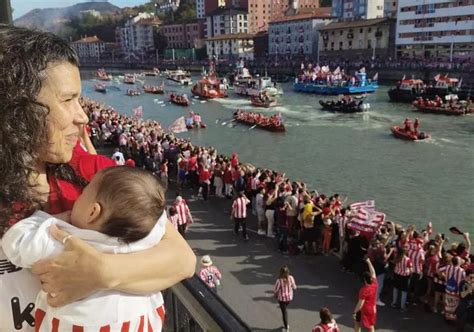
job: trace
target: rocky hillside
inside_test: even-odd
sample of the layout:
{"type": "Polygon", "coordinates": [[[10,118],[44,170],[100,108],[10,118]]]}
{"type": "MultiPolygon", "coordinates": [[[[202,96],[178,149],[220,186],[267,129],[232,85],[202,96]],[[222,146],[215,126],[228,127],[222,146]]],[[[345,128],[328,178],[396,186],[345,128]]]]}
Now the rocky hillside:
{"type": "Polygon", "coordinates": [[[79,16],[83,11],[94,10],[103,14],[112,13],[120,10],[120,8],[107,2],[86,2],[84,3],[79,3],[69,7],[59,8],[35,9],[22,16],[14,21],[15,25],[56,32],[62,27],[64,23],[69,21],[73,18],[79,16]]]}

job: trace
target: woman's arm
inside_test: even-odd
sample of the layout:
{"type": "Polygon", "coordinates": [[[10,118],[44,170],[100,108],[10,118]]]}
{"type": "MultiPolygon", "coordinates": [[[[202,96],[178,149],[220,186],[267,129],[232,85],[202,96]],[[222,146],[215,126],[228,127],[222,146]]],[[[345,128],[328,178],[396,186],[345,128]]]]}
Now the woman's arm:
{"type": "Polygon", "coordinates": [[[353,313],[354,319],[356,314],[356,313],[360,311],[363,306],[365,302],[365,300],[363,299],[359,299],[357,304],[354,310],[354,315],[353,313]]]}
{"type": "MultiPolygon", "coordinates": [[[[83,298],[101,289],[113,289],[135,294],[145,294],[165,289],[193,275],[195,270],[196,258],[188,244],[174,228],[171,223],[167,223],[166,232],[159,244],[152,248],[142,251],[126,254],[117,255],[100,253],[77,237],[72,237],[66,243],[64,252],[55,257],[41,261],[34,265],[32,270],[39,278],[42,283],[42,287],[45,292],[57,294],[54,298],[48,297],[49,304],[53,306],[62,306],[83,298]]],[[[51,234],[60,241],[68,234],[63,231],[59,230],[51,234]]]]}

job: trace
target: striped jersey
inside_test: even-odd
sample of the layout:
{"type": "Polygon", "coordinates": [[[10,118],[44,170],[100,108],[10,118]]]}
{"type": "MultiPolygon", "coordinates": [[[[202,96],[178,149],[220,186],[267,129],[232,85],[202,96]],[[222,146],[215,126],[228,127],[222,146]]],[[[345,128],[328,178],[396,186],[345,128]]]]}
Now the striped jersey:
{"type": "Polygon", "coordinates": [[[232,206],[233,212],[233,217],[237,219],[242,219],[247,217],[247,205],[251,202],[245,197],[239,197],[234,201],[232,206]]]}
{"type": "Polygon", "coordinates": [[[452,294],[459,293],[459,288],[460,284],[465,278],[465,270],[459,266],[448,265],[446,269],[446,292],[452,294]]]}
{"type": "Polygon", "coordinates": [[[183,198],[179,204],[174,203],[174,205],[176,209],[178,217],[178,225],[190,224],[193,223],[193,222],[189,207],[184,199],[183,198]]]}
{"type": "Polygon", "coordinates": [[[175,228],[176,229],[178,229],[179,219],[179,215],[177,213],[174,215],[169,217],[169,219],[171,223],[175,228]]]}
{"type": "Polygon", "coordinates": [[[423,267],[425,259],[425,254],[423,249],[417,247],[416,249],[410,250],[408,252],[408,257],[411,259],[413,267],[413,273],[422,274],[423,272],[423,267]]]}
{"type": "Polygon", "coordinates": [[[274,286],[274,294],[280,303],[281,302],[289,302],[293,300],[293,290],[296,290],[296,286],[294,278],[291,276],[289,276],[288,280],[284,279],[277,279],[277,280],[274,286]]]}
{"type": "Polygon", "coordinates": [[[199,273],[200,278],[203,282],[207,284],[207,286],[211,288],[215,288],[220,281],[222,277],[221,273],[217,267],[213,265],[206,267],[202,267],[199,273]]]}
{"type": "Polygon", "coordinates": [[[327,324],[320,323],[314,326],[312,330],[312,332],[338,332],[340,331],[338,326],[334,319],[332,321],[327,324]]]}
{"type": "Polygon", "coordinates": [[[395,266],[394,273],[399,275],[402,276],[409,276],[412,272],[412,263],[411,259],[407,256],[404,256],[401,261],[396,264],[395,266]]]}

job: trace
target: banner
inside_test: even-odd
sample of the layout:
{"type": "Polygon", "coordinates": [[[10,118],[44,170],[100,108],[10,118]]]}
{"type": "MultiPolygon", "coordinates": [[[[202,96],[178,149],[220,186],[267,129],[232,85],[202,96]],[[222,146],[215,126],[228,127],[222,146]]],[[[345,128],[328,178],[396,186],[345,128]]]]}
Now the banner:
{"type": "Polygon", "coordinates": [[[188,131],[187,130],[184,115],[176,120],[169,126],[168,130],[174,133],[179,133],[188,131]]]}
{"type": "Polygon", "coordinates": [[[141,119],[143,115],[143,107],[141,106],[139,106],[137,107],[132,110],[133,112],[133,116],[137,119],[141,119]]]}

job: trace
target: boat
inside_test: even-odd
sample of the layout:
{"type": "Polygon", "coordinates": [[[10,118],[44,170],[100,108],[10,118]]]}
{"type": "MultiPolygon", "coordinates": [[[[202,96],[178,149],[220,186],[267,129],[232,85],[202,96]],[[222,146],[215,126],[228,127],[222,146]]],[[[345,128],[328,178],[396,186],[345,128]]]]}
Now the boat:
{"type": "Polygon", "coordinates": [[[160,72],[158,68],[153,68],[153,71],[146,72],[142,73],[146,76],[159,76],[160,74],[160,72]]]}
{"type": "Polygon", "coordinates": [[[431,137],[429,134],[422,132],[417,135],[410,131],[410,132],[405,131],[403,127],[397,126],[392,126],[391,129],[392,134],[396,137],[402,139],[413,141],[417,141],[427,139],[431,137]]]}
{"type": "Polygon", "coordinates": [[[422,97],[432,99],[438,96],[444,98],[446,95],[455,94],[459,97],[460,100],[465,100],[474,95],[474,93],[469,89],[465,89],[461,88],[462,84],[462,80],[445,76],[444,77],[437,75],[434,79],[436,84],[426,87],[422,97]]]}
{"type": "Polygon", "coordinates": [[[189,101],[186,95],[179,95],[172,93],[171,93],[169,98],[170,102],[180,106],[189,106],[189,101]]]}
{"type": "Polygon", "coordinates": [[[251,98],[251,102],[253,106],[259,107],[263,107],[268,108],[273,107],[277,105],[277,101],[268,97],[266,98],[258,96],[252,96],[251,98]]]}
{"type": "Polygon", "coordinates": [[[206,99],[220,98],[227,97],[227,92],[224,84],[222,84],[220,80],[215,76],[205,76],[200,80],[193,86],[191,90],[192,94],[201,98],[206,99]]]}
{"type": "Polygon", "coordinates": [[[106,87],[106,86],[107,85],[100,83],[94,85],[94,88],[96,92],[105,93],[107,92],[106,87]]]}
{"type": "Polygon", "coordinates": [[[162,94],[164,93],[163,84],[163,82],[160,86],[146,85],[148,84],[143,85],[143,89],[145,93],[156,94],[162,94]]]}
{"type": "Polygon", "coordinates": [[[186,125],[186,128],[189,129],[203,129],[207,128],[207,125],[203,123],[199,124],[201,125],[186,125]]]}
{"type": "Polygon", "coordinates": [[[123,79],[123,83],[128,84],[134,84],[136,79],[135,74],[125,74],[123,79]]]}
{"type": "Polygon", "coordinates": [[[247,96],[257,96],[264,92],[270,96],[274,96],[283,94],[282,89],[277,88],[276,82],[272,82],[271,78],[267,76],[262,77],[258,76],[253,77],[249,76],[247,68],[243,68],[243,72],[242,76],[238,76],[234,81],[233,88],[236,94],[247,96]]]}
{"type": "Polygon", "coordinates": [[[178,70],[170,71],[166,71],[167,79],[171,80],[185,86],[186,86],[193,83],[190,77],[190,73],[181,69],[176,69],[178,70]]]}
{"type": "Polygon", "coordinates": [[[472,104],[468,102],[464,101],[456,102],[454,97],[449,97],[449,102],[443,103],[440,96],[438,100],[431,100],[427,99],[419,98],[413,102],[413,105],[416,109],[416,111],[424,113],[429,113],[449,115],[463,115],[470,114],[474,113],[474,108],[472,104]]]}
{"type": "Polygon", "coordinates": [[[293,85],[294,91],[299,92],[311,93],[327,95],[338,95],[342,94],[344,95],[351,94],[374,93],[378,88],[377,80],[368,80],[366,72],[358,72],[353,79],[345,81],[341,79],[338,83],[328,84],[326,80],[304,81],[297,77],[293,85]]]}
{"type": "Polygon", "coordinates": [[[110,81],[112,78],[112,76],[107,74],[107,73],[104,68],[99,68],[96,73],[97,78],[102,81],[110,81]]]}
{"type": "Polygon", "coordinates": [[[343,99],[325,101],[323,100],[319,100],[319,104],[321,105],[323,110],[332,112],[349,113],[353,113],[362,112],[368,108],[368,104],[364,104],[365,97],[357,97],[353,98],[349,96],[344,96],[343,99]],[[348,97],[351,100],[347,100],[348,97]]]}
{"type": "Polygon", "coordinates": [[[390,100],[394,102],[398,102],[411,103],[417,98],[423,95],[424,91],[425,85],[423,81],[419,79],[403,79],[398,82],[397,86],[389,90],[388,93],[390,100]]]}
{"type": "Polygon", "coordinates": [[[265,116],[259,113],[255,113],[245,112],[238,110],[234,113],[233,117],[235,121],[249,125],[253,127],[257,127],[263,129],[274,132],[285,132],[286,130],[281,118],[281,114],[277,114],[270,117],[265,116]]]}
{"type": "Polygon", "coordinates": [[[135,89],[127,89],[127,95],[130,96],[138,96],[142,93],[139,90],[135,89]]]}

